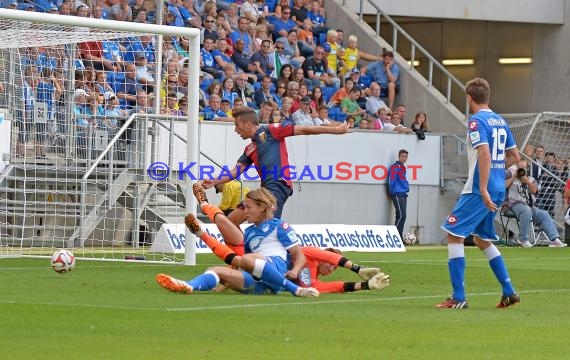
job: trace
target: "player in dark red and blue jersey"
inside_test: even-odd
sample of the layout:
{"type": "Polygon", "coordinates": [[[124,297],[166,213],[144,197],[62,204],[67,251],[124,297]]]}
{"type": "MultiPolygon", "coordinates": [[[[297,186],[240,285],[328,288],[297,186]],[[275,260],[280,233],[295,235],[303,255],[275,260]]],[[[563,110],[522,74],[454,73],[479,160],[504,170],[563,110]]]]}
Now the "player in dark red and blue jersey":
{"type": "MultiPolygon", "coordinates": [[[[198,183],[194,185],[194,193],[197,197],[203,213],[207,215],[214,224],[217,211],[207,203],[207,198],[201,195],[203,191],[202,187],[206,189],[235,179],[246,170],[249,166],[254,165],[261,180],[261,187],[265,188],[277,199],[277,205],[274,214],[274,218],[281,218],[283,207],[288,198],[293,192],[289,169],[289,164],[287,148],[285,138],[300,135],[339,134],[345,134],[348,130],[348,125],[344,123],[336,127],[314,126],[300,126],[292,124],[285,125],[276,123],[267,125],[259,123],[259,119],[255,111],[247,107],[242,107],[233,111],[233,116],[235,120],[235,131],[244,139],[251,139],[251,143],[247,145],[236,165],[230,172],[230,176],[220,176],[216,179],[204,180],[202,184],[198,183]]],[[[231,229],[225,229],[233,224],[234,231],[240,231],[237,226],[246,220],[243,208],[239,205],[222,224],[216,224],[231,233],[231,229]]],[[[237,234],[225,240],[228,245],[244,246],[240,242],[235,244],[232,239],[240,239],[241,235],[237,234]]]]}

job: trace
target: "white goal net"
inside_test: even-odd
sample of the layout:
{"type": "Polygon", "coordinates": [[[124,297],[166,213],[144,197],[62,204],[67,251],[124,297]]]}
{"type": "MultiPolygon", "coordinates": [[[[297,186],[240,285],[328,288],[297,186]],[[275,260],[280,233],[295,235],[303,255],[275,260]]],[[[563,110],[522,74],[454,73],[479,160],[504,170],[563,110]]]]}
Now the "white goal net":
{"type": "Polygon", "coordinates": [[[198,134],[198,96],[197,91],[199,72],[199,31],[195,29],[113,21],[0,9],[0,82],[4,89],[0,96],[0,245],[0,255],[24,255],[47,256],[59,248],[73,249],[76,256],[86,258],[154,260],[193,261],[183,252],[178,254],[153,252],[150,246],[164,224],[171,222],[183,222],[183,214],[196,206],[194,198],[187,196],[189,185],[172,176],[159,180],[150,178],[147,173],[149,163],[172,160],[172,149],[186,148],[186,161],[198,160],[197,140],[187,147],[186,134],[172,132],[174,120],[187,122],[187,134],[198,134]],[[184,55],[162,50],[172,49],[175,42],[189,44],[184,55]]]}

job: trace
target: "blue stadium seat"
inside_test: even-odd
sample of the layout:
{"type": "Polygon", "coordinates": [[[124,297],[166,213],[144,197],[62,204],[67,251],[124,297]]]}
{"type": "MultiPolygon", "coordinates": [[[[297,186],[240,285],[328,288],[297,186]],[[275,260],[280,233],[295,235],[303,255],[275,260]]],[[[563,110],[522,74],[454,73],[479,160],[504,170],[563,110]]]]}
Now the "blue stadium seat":
{"type": "Polygon", "coordinates": [[[328,103],[333,94],[337,91],[337,88],[333,87],[327,87],[329,86],[321,88],[322,90],[323,100],[324,98],[325,103],[328,103]]]}
{"type": "Polygon", "coordinates": [[[326,41],[326,33],[320,33],[319,36],[318,40],[318,44],[323,45],[326,41]]]}
{"type": "Polygon", "coordinates": [[[332,106],[334,107],[329,107],[328,111],[329,117],[330,119],[335,120],[336,120],[337,116],[337,114],[341,112],[341,108],[336,106],[332,106]]]}
{"type": "Polygon", "coordinates": [[[341,122],[345,122],[348,115],[346,114],[348,113],[340,112],[339,113],[338,112],[335,120],[341,122]]]}
{"type": "Polygon", "coordinates": [[[260,89],[261,87],[261,82],[257,81],[254,83],[253,84],[254,91],[256,91],[260,89]]]}

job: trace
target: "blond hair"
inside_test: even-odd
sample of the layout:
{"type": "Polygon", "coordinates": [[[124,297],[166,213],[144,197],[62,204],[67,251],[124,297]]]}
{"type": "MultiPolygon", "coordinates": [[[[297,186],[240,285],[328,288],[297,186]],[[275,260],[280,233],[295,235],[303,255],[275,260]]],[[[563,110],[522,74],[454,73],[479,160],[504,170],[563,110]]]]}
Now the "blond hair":
{"type": "Polygon", "coordinates": [[[277,206],[277,202],[275,197],[265,188],[258,188],[258,189],[248,192],[245,197],[255,202],[257,205],[265,207],[265,213],[272,216],[277,206]]]}

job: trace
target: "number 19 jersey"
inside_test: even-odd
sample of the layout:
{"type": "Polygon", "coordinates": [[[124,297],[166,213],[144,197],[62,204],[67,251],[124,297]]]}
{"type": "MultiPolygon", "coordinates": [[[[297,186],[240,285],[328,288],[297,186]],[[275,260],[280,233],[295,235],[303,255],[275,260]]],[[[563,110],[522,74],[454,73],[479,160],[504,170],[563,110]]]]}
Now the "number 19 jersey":
{"type": "Polygon", "coordinates": [[[478,157],[477,147],[488,144],[491,156],[491,166],[487,189],[489,193],[505,192],[505,160],[506,150],[515,148],[516,144],[513,136],[505,120],[500,116],[489,109],[483,109],[470,117],[468,121],[467,152],[468,157],[469,175],[467,182],[462,193],[467,194],[471,193],[480,194],[479,180],[478,157]]]}

